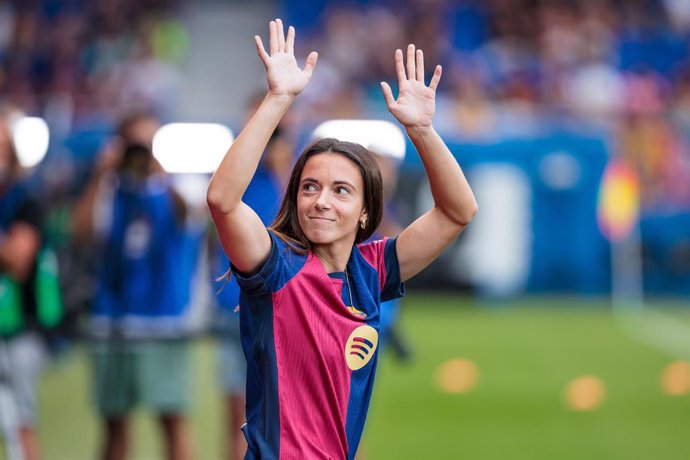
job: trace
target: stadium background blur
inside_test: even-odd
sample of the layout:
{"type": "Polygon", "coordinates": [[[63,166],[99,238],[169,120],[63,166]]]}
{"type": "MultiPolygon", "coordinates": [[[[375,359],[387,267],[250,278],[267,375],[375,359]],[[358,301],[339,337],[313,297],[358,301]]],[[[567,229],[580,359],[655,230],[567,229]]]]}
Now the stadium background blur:
{"type": "MultiPolygon", "coordinates": [[[[402,323],[416,350],[409,367],[385,359],[380,370],[364,447],[368,458],[688,458],[690,405],[690,316],[686,308],[690,291],[690,2],[682,0],[610,0],[364,1],[291,0],[271,2],[153,0],[143,1],[28,0],[0,2],[0,98],[49,123],[51,138],[48,154],[31,177],[34,193],[46,207],[48,237],[60,253],[66,307],[76,318],[89,306],[88,276],[78,262],[79,243],[70,240],[67,223],[71,205],[84,186],[96,156],[122,112],[138,108],[153,109],[165,122],[219,122],[239,131],[250,96],[266,87],[251,37],[264,31],[268,18],[281,17],[298,30],[298,54],[316,50],[321,56],[312,82],[291,111],[285,125],[298,151],[321,120],[344,118],[389,119],[377,82],[394,80],[392,52],[410,41],[424,50],[427,61],[445,66],[434,123],[464,168],[480,204],[480,215],[454,247],[409,285],[402,323]],[[598,226],[597,207],[604,170],[611,158],[624,158],[639,176],[640,220],[630,237],[611,245],[598,226]],[[625,275],[618,310],[610,308],[617,249],[622,248],[626,264],[642,264],[643,309],[635,275],[625,275]]],[[[85,357],[75,336],[42,380],[38,427],[46,459],[92,458],[98,437],[89,405],[85,357]]],[[[201,458],[219,458],[220,418],[208,342],[201,339],[198,348],[197,401],[193,421],[201,458]]],[[[411,220],[430,204],[419,161],[409,146],[396,200],[403,221],[411,220]]],[[[140,421],[136,458],[156,458],[159,448],[147,422],[140,421]]]]}

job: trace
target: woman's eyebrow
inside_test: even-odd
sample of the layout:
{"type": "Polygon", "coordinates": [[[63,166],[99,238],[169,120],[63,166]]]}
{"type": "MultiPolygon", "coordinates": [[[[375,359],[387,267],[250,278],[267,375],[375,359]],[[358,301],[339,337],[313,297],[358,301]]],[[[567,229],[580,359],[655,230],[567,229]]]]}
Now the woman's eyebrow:
{"type": "MultiPolygon", "coordinates": [[[[354,189],[356,189],[357,188],[353,184],[348,181],[344,180],[337,180],[332,183],[335,185],[345,185],[350,187],[354,189]]],[[[320,184],[319,180],[315,178],[310,177],[306,177],[301,179],[300,183],[308,182],[312,182],[318,184],[320,184]]]]}
{"type": "Polygon", "coordinates": [[[338,180],[340,181],[334,181],[334,184],[337,185],[346,185],[354,189],[356,189],[356,187],[351,183],[347,181],[343,180],[338,180]]]}

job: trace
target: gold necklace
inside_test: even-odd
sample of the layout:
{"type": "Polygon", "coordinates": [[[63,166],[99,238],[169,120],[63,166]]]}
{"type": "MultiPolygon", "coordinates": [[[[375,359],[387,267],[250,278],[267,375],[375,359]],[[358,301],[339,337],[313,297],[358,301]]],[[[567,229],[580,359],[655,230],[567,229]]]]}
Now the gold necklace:
{"type": "Polygon", "coordinates": [[[366,313],[355,308],[353,304],[352,297],[352,292],[349,281],[349,275],[347,271],[347,266],[345,269],[345,274],[347,287],[350,301],[350,305],[346,307],[351,313],[361,319],[366,319],[366,313]]]}
{"type": "Polygon", "coordinates": [[[346,282],[348,290],[349,298],[350,302],[348,307],[349,309],[353,309],[355,308],[352,300],[352,293],[349,281],[349,277],[347,269],[347,267],[345,267],[345,274],[346,282]]]}

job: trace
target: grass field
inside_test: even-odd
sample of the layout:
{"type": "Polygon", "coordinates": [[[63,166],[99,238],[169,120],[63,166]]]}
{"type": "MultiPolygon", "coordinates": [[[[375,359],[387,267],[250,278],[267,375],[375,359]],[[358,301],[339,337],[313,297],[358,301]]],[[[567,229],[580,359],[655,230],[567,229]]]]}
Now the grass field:
{"type": "MultiPolygon", "coordinates": [[[[670,396],[661,391],[662,369],[675,358],[640,342],[619,327],[602,301],[550,299],[524,300],[509,304],[484,305],[478,301],[449,296],[409,295],[404,302],[403,329],[414,345],[414,362],[400,365],[386,353],[380,367],[363,444],[364,459],[626,459],[690,459],[690,395],[670,396]],[[454,357],[474,361],[479,372],[476,386],[465,394],[447,394],[440,391],[435,379],[438,365],[454,357]],[[595,375],[605,383],[605,398],[597,410],[585,412],[569,411],[564,402],[565,385],[581,375],[595,375]]],[[[84,351],[78,351],[48,373],[42,382],[40,396],[41,416],[40,431],[46,460],[75,460],[95,458],[98,435],[98,424],[89,406],[88,369],[84,351]]],[[[192,420],[200,459],[220,459],[221,421],[211,342],[202,340],[196,347],[196,402],[192,420]]],[[[140,413],[135,419],[135,459],[161,459],[156,428],[146,413],[140,413]]],[[[673,316],[688,325],[690,311],[673,309],[673,316]]]]}

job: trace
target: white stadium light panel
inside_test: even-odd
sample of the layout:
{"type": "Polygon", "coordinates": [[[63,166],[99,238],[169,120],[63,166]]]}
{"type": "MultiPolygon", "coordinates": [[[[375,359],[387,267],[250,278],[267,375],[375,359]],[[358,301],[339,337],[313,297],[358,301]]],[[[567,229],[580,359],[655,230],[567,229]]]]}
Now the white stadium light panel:
{"type": "Polygon", "coordinates": [[[406,147],[405,135],[398,125],[385,120],[329,120],[319,125],[312,134],[312,139],[320,139],[330,137],[343,141],[354,142],[360,144],[375,154],[392,158],[398,161],[402,161],[405,155],[406,147]]]}
{"type": "Polygon", "coordinates": [[[47,152],[49,144],[49,129],[47,123],[42,118],[36,117],[19,116],[11,122],[11,128],[13,140],[17,153],[20,164],[24,167],[29,168],[37,165],[45,156],[47,152]]]}
{"type": "Polygon", "coordinates": [[[168,173],[201,174],[211,173],[215,171],[223,157],[233,142],[234,138],[232,131],[224,125],[209,123],[172,123],[162,126],[156,133],[153,140],[153,152],[154,156],[168,173]]]}

